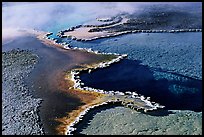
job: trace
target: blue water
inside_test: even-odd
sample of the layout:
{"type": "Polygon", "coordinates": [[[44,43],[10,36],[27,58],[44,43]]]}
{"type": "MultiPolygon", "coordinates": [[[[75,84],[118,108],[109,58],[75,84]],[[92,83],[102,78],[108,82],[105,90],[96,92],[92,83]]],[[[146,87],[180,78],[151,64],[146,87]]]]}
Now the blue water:
{"type": "Polygon", "coordinates": [[[166,109],[202,111],[202,33],[179,33],[175,34],[169,33],[158,33],[146,34],[143,33],[139,34],[131,34],[108,39],[102,39],[89,42],[81,42],[71,41],[71,46],[90,48],[104,52],[114,52],[122,54],[128,54],[128,59],[125,60],[108,68],[98,70],[90,74],[82,74],[81,78],[85,85],[96,88],[108,90],[131,91],[135,91],[146,96],[150,96],[152,100],[166,106],[166,109]]]}
{"type": "Polygon", "coordinates": [[[188,77],[177,74],[173,74],[159,69],[152,69],[148,66],[142,65],[140,61],[130,60],[126,59],[118,63],[111,66],[112,67],[97,70],[89,74],[87,73],[81,74],[81,79],[85,84],[85,85],[99,89],[112,90],[125,92],[126,91],[135,91],[145,96],[150,96],[152,101],[154,101],[166,106],[166,109],[177,110],[187,110],[202,111],[202,81],[198,80],[188,77]],[[155,72],[161,73],[161,76],[165,75],[167,77],[162,77],[158,79],[154,76],[155,72]]]}
{"type": "Polygon", "coordinates": [[[123,54],[128,54],[128,58],[119,63],[115,64],[108,68],[96,70],[96,71],[90,74],[82,74],[81,78],[85,85],[96,88],[108,90],[131,91],[136,91],[145,96],[150,96],[152,101],[158,102],[163,105],[168,109],[202,111],[202,33],[188,32],[190,33],[155,33],[145,34],[147,33],[129,34],[111,38],[107,38],[86,42],[80,42],[69,39],[60,39],[69,43],[74,47],[90,48],[104,52],[111,52],[123,54]]]}
{"type": "Polygon", "coordinates": [[[143,33],[137,34],[130,34],[117,37],[113,38],[106,39],[96,40],[92,42],[76,42],[74,41],[70,44],[77,47],[84,47],[105,52],[113,52],[123,54],[128,54],[128,59],[135,60],[140,60],[143,65],[147,65],[151,67],[161,68],[170,71],[195,78],[202,79],[202,33],[193,33],[178,33],[174,34],[170,33],[155,33],[147,34],[143,33]]]}

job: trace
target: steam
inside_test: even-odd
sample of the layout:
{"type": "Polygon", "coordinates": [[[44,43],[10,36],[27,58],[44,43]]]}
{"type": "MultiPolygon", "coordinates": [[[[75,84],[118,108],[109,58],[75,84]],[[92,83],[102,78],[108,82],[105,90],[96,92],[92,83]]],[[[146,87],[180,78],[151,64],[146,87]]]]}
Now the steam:
{"type": "MultiPolygon", "coordinates": [[[[68,27],[71,25],[76,25],[79,23],[95,19],[97,17],[108,16],[112,16],[116,15],[120,13],[127,13],[131,14],[142,11],[146,6],[160,4],[168,4],[173,6],[184,5],[185,3],[175,3],[153,2],[155,3],[147,2],[127,2],[129,3],[121,2],[75,2],[77,3],[71,2],[58,3],[46,2],[38,2],[18,3],[4,2],[2,9],[2,25],[3,29],[8,28],[34,28],[41,29],[45,27],[50,27],[64,24],[63,25],[68,27]]],[[[185,5],[190,5],[193,3],[186,3],[185,5]]],[[[202,5],[201,3],[198,4],[202,5]]]]}
{"type": "MultiPolygon", "coordinates": [[[[2,22],[3,27],[42,27],[46,25],[50,25],[52,21],[53,22],[59,23],[60,22],[68,22],[66,23],[72,22],[77,19],[80,18],[84,21],[94,19],[99,16],[113,16],[118,14],[122,12],[128,12],[132,13],[134,11],[134,7],[127,3],[109,3],[101,2],[103,3],[93,2],[84,2],[78,3],[80,2],[74,3],[75,2],[55,3],[44,2],[42,3],[31,3],[13,4],[13,6],[7,6],[3,7],[2,22]]],[[[12,5],[12,2],[8,4],[12,5]]]]}

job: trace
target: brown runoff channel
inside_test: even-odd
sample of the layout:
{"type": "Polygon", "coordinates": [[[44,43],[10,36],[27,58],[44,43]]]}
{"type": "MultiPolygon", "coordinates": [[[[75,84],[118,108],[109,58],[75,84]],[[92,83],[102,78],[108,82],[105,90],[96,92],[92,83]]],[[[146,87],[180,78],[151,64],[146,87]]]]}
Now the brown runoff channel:
{"type": "MultiPolygon", "coordinates": [[[[45,133],[49,135],[58,134],[56,128],[60,123],[55,120],[54,119],[66,116],[68,112],[70,112],[76,109],[85,103],[81,99],[80,95],[76,95],[72,93],[62,91],[68,89],[69,85],[65,85],[62,88],[62,80],[64,80],[65,72],[72,69],[85,64],[90,64],[104,60],[104,56],[85,52],[77,50],[65,50],[55,46],[43,43],[34,36],[23,36],[5,45],[8,51],[8,48],[13,49],[13,48],[28,49],[33,50],[39,57],[39,61],[36,65],[34,70],[31,73],[25,80],[26,83],[33,91],[32,95],[43,99],[40,109],[39,113],[43,126],[45,133]]],[[[94,98],[94,94],[92,98],[90,93],[88,97],[92,100],[94,98]]],[[[82,94],[81,96],[86,96],[88,95],[82,94]]]]}

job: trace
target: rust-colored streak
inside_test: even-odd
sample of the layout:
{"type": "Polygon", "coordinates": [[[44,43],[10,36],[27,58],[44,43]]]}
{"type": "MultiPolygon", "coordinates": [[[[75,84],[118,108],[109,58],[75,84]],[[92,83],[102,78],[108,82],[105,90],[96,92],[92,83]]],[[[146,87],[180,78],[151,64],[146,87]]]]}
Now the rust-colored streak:
{"type": "MultiPolygon", "coordinates": [[[[91,91],[82,90],[73,88],[74,84],[74,83],[71,79],[71,73],[70,67],[68,71],[67,69],[67,72],[58,72],[60,73],[57,78],[59,90],[75,97],[79,98],[83,104],[74,110],[70,111],[72,112],[67,112],[67,115],[61,118],[56,118],[55,120],[61,123],[56,127],[57,134],[61,135],[66,135],[68,126],[79,116],[81,112],[82,112],[87,108],[94,105],[104,103],[102,102],[106,101],[106,97],[107,95],[91,91]]],[[[100,55],[93,53],[89,53],[85,51],[75,50],[69,49],[71,50],[67,50],[68,53],[77,58],[73,58],[79,63],[77,65],[81,67],[79,68],[72,68],[75,69],[82,70],[90,68],[95,68],[99,63],[109,61],[117,57],[115,56],[117,55],[100,55]],[[76,56],[82,52],[84,52],[87,59],[82,58],[81,56],[76,56]]],[[[41,41],[46,45],[51,46],[58,47],[58,49],[63,49],[63,47],[59,44],[55,43],[51,40],[48,40],[44,38],[46,34],[47,33],[42,32],[36,34],[37,38],[41,41]]],[[[63,52],[65,52],[64,49],[63,52]]]]}
{"type": "Polygon", "coordinates": [[[60,118],[54,119],[57,121],[61,123],[56,129],[59,135],[65,135],[67,131],[67,127],[79,116],[79,114],[87,108],[94,105],[99,104],[103,102],[103,97],[106,95],[104,94],[99,93],[83,90],[74,89],[72,88],[74,84],[71,80],[70,80],[68,75],[70,75],[68,72],[66,75],[65,73],[65,78],[60,81],[60,86],[59,86],[61,91],[67,92],[72,95],[78,97],[84,104],[76,109],[68,113],[67,112],[67,116],[60,118]]]}
{"type": "MultiPolygon", "coordinates": [[[[100,104],[107,100],[106,95],[107,97],[107,95],[91,91],[76,89],[73,88],[74,84],[74,83],[71,79],[71,71],[67,71],[64,75],[64,77],[60,82],[60,86],[59,86],[61,91],[67,92],[72,95],[75,96],[77,96],[84,104],[76,109],[68,113],[67,112],[67,116],[60,118],[54,119],[57,121],[61,123],[56,129],[59,135],[65,135],[67,132],[67,128],[80,114],[82,112],[87,108],[95,105],[100,104]]],[[[81,68],[74,68],[77,70],[83,70],[89,68],[93,68],[97,66],[101,61],[99,62],[90,64],[82,65],[81,64],[81,68]]],[[[113,59],[113,55],[111,58],[109,55],[109,57],[103,60],[104,61],[109,61],[113,59]]]]}

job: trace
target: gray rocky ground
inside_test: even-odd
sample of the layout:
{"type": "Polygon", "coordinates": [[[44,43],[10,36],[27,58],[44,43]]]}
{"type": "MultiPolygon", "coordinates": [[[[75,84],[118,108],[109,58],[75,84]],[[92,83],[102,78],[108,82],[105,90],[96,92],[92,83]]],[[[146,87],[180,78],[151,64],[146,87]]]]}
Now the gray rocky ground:
{"type": "Polygon", "coordinates": [[[120,107],[116,107],[109,109],[103,110],[99,113],[94,114],[91,119],[89,119],[85,125],[81,130],[80,128],[81,134],[92,135],[201,135],[202,133],[202,112],[197,113],[197,112],[190,111],[186,110],[184,111],[172,110],[171,113],[165,116],[156,116],[144,114],[130,109],[119,106],[120,107]]]}
{"type": "Polygon", "coordinates": [[[37,62],[38,57],[30,51],[24,50],[13,50],[6,52],[2,52],[2,134],[5,135],[37,135],[44,134],[42,126],[40,119],[38,115],[38,107],[39,107],[42,100],[38,98],[34,98],[31,94],[31,92],[27,86],[25,85],[24,78],[29,76],[29,74],[34,67],[34,66],[37,62]]]}

